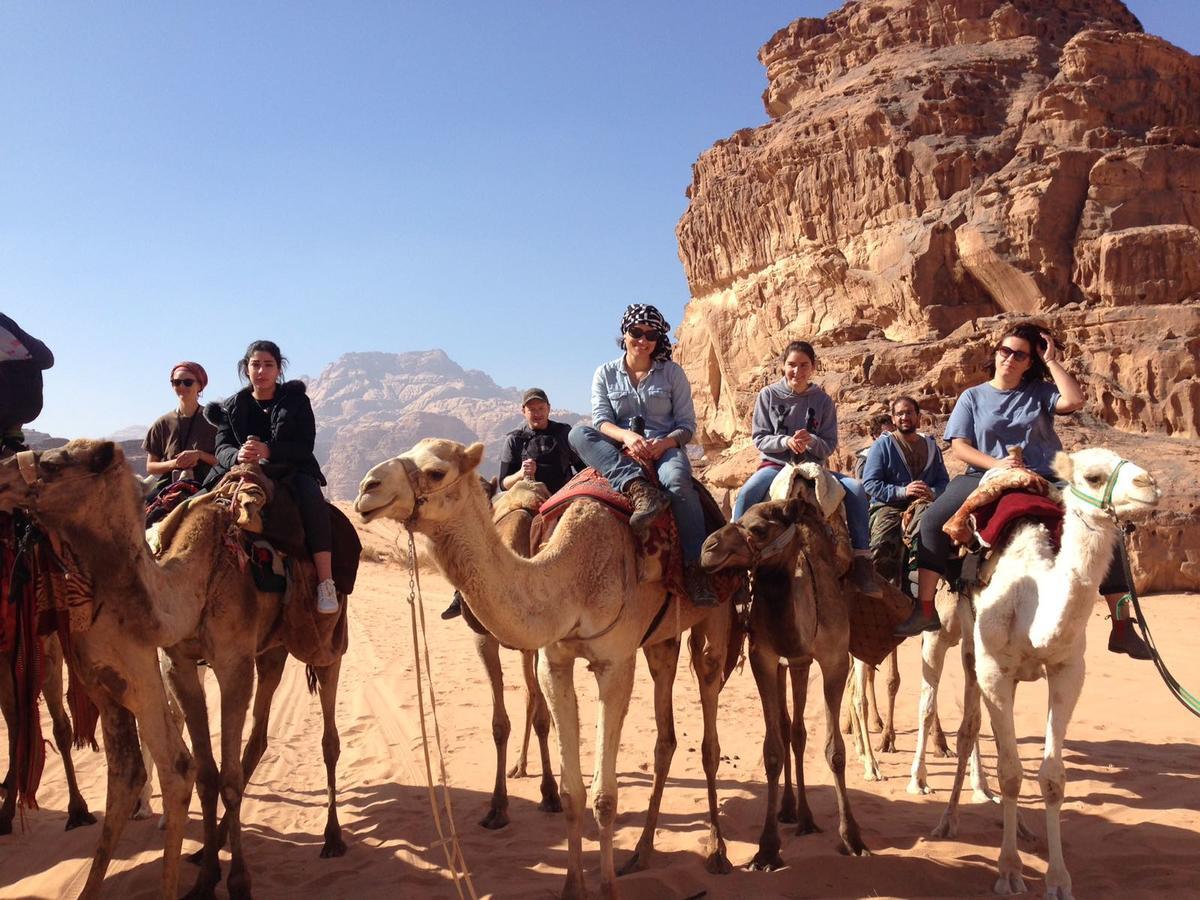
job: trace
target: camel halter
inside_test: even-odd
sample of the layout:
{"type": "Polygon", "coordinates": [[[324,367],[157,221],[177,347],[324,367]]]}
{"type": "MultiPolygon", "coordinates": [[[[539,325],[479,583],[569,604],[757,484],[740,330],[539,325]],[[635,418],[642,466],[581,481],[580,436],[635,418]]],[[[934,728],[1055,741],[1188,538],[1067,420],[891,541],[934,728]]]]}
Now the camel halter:
{"type": "Polygon", "coordinates": [[[1121,459],[1111,472],[1101,498],[1098,499],[1077,488],[1073,483],[1070,487],[1071,494],[1089,504],[1106,512],[1115,520],[1116,516],[1115,509],[1112,504],[1112,497],[1118,478],[1119,471],[1129,462],[1125,459],[1121,459]]]}
{"type": "Polygon", "coordinates": [[[401,456],[399,460],[404,473],[414,497],[413,509],[409,517],[402,523],[407,528],[416,517],[419,510],[427,501],[429,497],[445,491],[459,483],[466,473],[460,473],[458,477],[432,490],[420,491],[418,487],[420,471],[416,465],[411,459],[401,456]]]}

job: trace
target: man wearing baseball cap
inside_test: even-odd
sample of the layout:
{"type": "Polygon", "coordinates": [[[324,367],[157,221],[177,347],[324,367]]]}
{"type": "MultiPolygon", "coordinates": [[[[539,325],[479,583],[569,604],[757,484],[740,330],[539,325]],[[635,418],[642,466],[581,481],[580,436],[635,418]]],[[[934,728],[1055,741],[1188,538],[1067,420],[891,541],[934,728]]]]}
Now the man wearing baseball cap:
{"type": "MultiPolygon", "coordinates": [[[[552,494],[559,490],[577,472],[586,467],[568,443],[569,425],[549,419],[550,406],[546,392],[540,388],[533,387],[523,392],[521,408],[526,424],[508,433],[500,459],[500,486],[507,490],[522,479],[543,482],[552,494]]],[[[454,599],[441,618],[452,618],[461,612],[460,598],[456,591],[454,599]]]]}

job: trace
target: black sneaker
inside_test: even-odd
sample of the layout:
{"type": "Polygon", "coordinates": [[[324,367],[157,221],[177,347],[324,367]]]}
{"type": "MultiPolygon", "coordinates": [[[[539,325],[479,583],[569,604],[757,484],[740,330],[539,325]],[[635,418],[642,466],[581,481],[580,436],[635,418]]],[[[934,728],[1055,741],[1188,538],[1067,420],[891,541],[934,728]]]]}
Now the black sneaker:
{"type": "Polygon", "coordinates": [[[703,570],[698,563],[693,562],[685,566],[684,573],[685,587],[693,604],[698,607],[715,607],[721,600],[713,588],[708,575],[703,570]]]}
{"type": "Polygon", "coordinates": [[[908,637],[918,635],[926,631],[938,631],[941,627],[941,623],[935,608],[932,617],[925,617],[918,606],[908,618],[894,629],[893,634],[897,636],[908,637]]]}
{"type": "Polygon", "coordinates": [[[462,615],[462,594],[456,590],[453,595],[452,601],[448,606],[441,614],[442,620],[448,620],[462,615]]]}
{"type": "Polygon", "coordinates": [[[1153,658],[1149,647],[1135,631],[1128,621],[1124,628],[1114,628],[1110,633],[1108,648],[1110,652],[1127,655],[1134,659],[1141,660],[1149,660],[1153,658]]]}

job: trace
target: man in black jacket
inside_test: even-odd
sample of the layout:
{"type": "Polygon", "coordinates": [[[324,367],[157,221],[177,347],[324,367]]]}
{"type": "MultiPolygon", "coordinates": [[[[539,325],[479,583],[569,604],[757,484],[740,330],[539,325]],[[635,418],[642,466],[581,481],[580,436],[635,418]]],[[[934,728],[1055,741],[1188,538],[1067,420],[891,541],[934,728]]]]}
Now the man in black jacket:
{"type": "Polygon", "coordinates": [[[28,334],[7,315],[0,313],[0,439],[2,450],[15,452],[25,449],[23,426],[37,418],[43,408],[43,382],[42,371],[53,366],[54,356],[44,343],[28,334]]]}

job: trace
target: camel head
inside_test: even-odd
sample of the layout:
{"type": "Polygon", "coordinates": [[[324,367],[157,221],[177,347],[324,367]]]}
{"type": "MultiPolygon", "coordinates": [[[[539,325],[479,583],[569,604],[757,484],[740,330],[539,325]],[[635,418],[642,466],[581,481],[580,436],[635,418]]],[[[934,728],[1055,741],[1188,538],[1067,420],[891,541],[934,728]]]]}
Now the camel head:
{"type": "Polygon", "coordinates": [[[790,538],[795,536],[795,526],[804,513],[806,501],[799,497],[787,500],[762,502],[750,507],[739,521],[730,523],[708,536],[702,547],[700,563],[704,570],[711,573],[727,569],[749,569],[780,554],[792,544],[790,538]]]}
{"type": "Polygon", "coordinates": [[[94,498],[96,490],[122,490],[141,501],[139,483],[127,469],[122,448],[110,441],[76,439],[61,447],[45,451],[18,454],[0,462],[0,512],[8,513],[16,509],[29,509],[49,525],[56,525],[60,519],[67,519],[79,514],[84,505],[85,496],[94,498]],[[113,474],[130,476],[126,478],[112,478],[113,474]]]}
{"type": "Polygon", "coordinates": [[[474,473],[483,458],[484,445],[477,442],[468,447],[454,441],[438,439],[423,439],[408,451],[373,467],[362,480],[354,507],[365,523],[380,518],[390,518],[410,525],[419,532],[421,527],[451,519],[467,497],[478,498],[482,509],[486,498],[474,473]]]}
{"type": "Polygon", "coordinates": [[[1081,501],[1078,505],[1099,509],[1109,503],[1114,514],[1120,517],[1154,508],[1159,502],[1161,492],[1154,479],[1146,470],[1105,448],[1090,448],[1071,453],[1059,452],[1054,459],[1054,468],[1058,477],[1068,482],[1070,488],[1065,495],[1072,501],[1081,501]]]}

